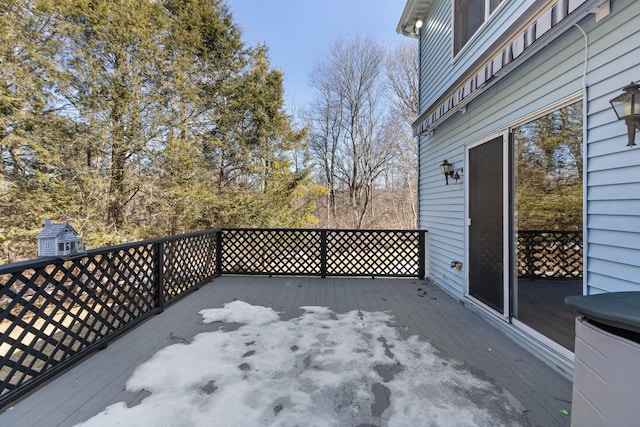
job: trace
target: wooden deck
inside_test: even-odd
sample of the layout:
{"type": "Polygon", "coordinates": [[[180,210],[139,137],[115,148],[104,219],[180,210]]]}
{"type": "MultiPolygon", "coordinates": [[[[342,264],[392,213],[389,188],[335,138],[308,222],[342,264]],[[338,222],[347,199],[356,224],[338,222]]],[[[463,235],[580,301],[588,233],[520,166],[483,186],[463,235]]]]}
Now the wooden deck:
{"type": "Polygon", "coordinates": [[[518,284],[519,312],[517,318],[524,323],[568,349],[574,352],[575,334],[575,323],[576,311],[571,308],[564,303],[565,297],[571,295],[582,295],[583,280],[526,280],[520,279],[518,284]]]}
{"type": "Polygon", "coordinates": [[[268,306],[281,313],[284,320],[301,314],[299,307],[311,305],[326,306],[339,313],[357,309],[368,311],[392,311],[396,318],[395,325],[403,336],[417,335],[434,346],[443,358],[457,359],[470,372],[509,392],[523,404],[524,410],[516,422],[522,425],[553,427],[570,425],[570,417],[562,414],[562,410],[571,408],[571,383],[498,331],[480,316],[436,287],[414,279],[369,279],[223,276],[170,306],[166,310],[110,344],[108,348],[92,355],[76,366],[57,377],[0,414],[0,426],[71,426],[89,418],[115,402],[124,401],[131,406],[145,398],[144,394],[135,395],[124,390],[124,385],[136,366],[147,360],[162,347],[178,342],[189,342],[199,333],[218,329],[219,324],[203,324],[198,313],[201,309],[222,307],[224,303],[239,299],[254,305],[268,306]],[[419,295],[418,287],[426,291],[426,295],[419,295]]]}

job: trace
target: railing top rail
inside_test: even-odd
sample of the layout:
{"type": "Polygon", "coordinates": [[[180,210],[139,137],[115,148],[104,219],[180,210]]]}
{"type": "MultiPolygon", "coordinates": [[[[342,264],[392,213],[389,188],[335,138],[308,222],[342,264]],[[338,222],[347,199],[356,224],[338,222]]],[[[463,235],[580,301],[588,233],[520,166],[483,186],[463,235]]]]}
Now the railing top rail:
{"type": "Polygon", "coordinates": [[[131,248],[154,244],[162,242],[168,242],[191,237],[196,237],[220,231],[219,227],[210,229],[170,236],[149,239],[122,244],[92,249],[67,257],[42,257],[30,260],[27,260],[15,263],[0,265],[0,274],[10,274],[27,269],[36,269],[48,265],[73,259],[130,249],[131,248]]]}
{"type": "Polygon", "coordinates": [[[520,230],[516,230],[517,233],[547,233],[566,234],[571,234],[582,233],[582,230],[547,230],[527,229],[524,229],[520,230]]]}
{"type": "Polygon", "coordinates": [[[160,237],[110,246],[92,249],[67,257],[45,257],[8,264],[0,265],[0,274],[10,274],[27,269],[36,269],[41,267],[59,262],[63,262],[72,259],[119,251],[146,245],[151,245],[162,242],[169,242],[185,238],[195,237],[221,231],[246,231],[303,232],[307,231],[312,232],[326,231],[334,233],[346,233],[350,232],[373,233],[379,232],[384,233],[390,232],[399,233],[404,233],[427,232],[427,230],[409,229],[346,229],[324,228],[253,228],[248,227],[244,228],[214,228],[171,236],[160,237]]]}
{"type": "Polygon", "coordinates": [[[319,231],[342,232],[361,232],[365,233],[385,232],[404,233],[423,232],[427,232],[427,230],[411,229],[366,229],[322,228],[262,228],[248,227],[240,228],[230,227],[226,228],[224,227],[219,230],[226,231],[281,231],[302,232],[306,231],[315,232],[319,231]]]}

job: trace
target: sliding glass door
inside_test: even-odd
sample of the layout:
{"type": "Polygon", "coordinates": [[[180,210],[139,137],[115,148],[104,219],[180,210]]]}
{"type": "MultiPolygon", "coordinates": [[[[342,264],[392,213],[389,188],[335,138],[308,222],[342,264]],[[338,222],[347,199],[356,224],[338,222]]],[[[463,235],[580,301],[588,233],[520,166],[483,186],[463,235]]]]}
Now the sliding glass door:
{"type": "Polygon", "coordinates": [[[582,103],[578,102],[549,113],[512,129],[513,170],[512,174],[513,232],[512,246],[515,252],[512,268],[511,291],[511,316],[520,324],[537,332],[570,351],[574,350],[574,329],[575,313],[564,304],[564,298],[569,295],[582,294],[583,238],[583,204],[582,103]]]}

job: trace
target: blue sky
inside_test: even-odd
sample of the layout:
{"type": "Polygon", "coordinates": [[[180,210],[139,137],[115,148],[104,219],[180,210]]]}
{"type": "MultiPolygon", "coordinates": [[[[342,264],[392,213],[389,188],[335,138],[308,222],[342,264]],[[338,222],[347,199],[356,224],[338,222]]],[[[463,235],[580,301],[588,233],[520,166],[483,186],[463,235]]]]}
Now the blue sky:
{"type": "Polygon", "coordinates": [[[310,73],[315,65],[325,57],[333,41],[340,37],[345,38],[356,35],[374,38],[386,44],[393,44],[406,39],[395,32],[395,30],[407,0],[226,0],[236,23],[242,28],[243,40],[249,45],[255,46],[259,42],[265,43],[269,48],[269,55],[272,67],[279,68],[284,72],[285,102],[290,113],[304,108],[313,98],[313,90],[308,83],[310,73]]]}

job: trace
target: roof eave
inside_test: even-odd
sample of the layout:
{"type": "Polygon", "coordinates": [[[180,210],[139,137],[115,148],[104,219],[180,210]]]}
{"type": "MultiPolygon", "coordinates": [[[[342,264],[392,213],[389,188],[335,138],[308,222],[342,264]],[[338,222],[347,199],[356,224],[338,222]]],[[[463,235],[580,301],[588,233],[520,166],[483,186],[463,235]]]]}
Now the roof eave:
{"type": "Polygon", "coordinates": [[[406,4],[399,22],[396,29],[397,33],[412,38],[419,38],[419,32],[416,31],[415,26],[416,21],[423,19],[427,11],[433,2],[433,0],[408,0],[406,4]]]}

